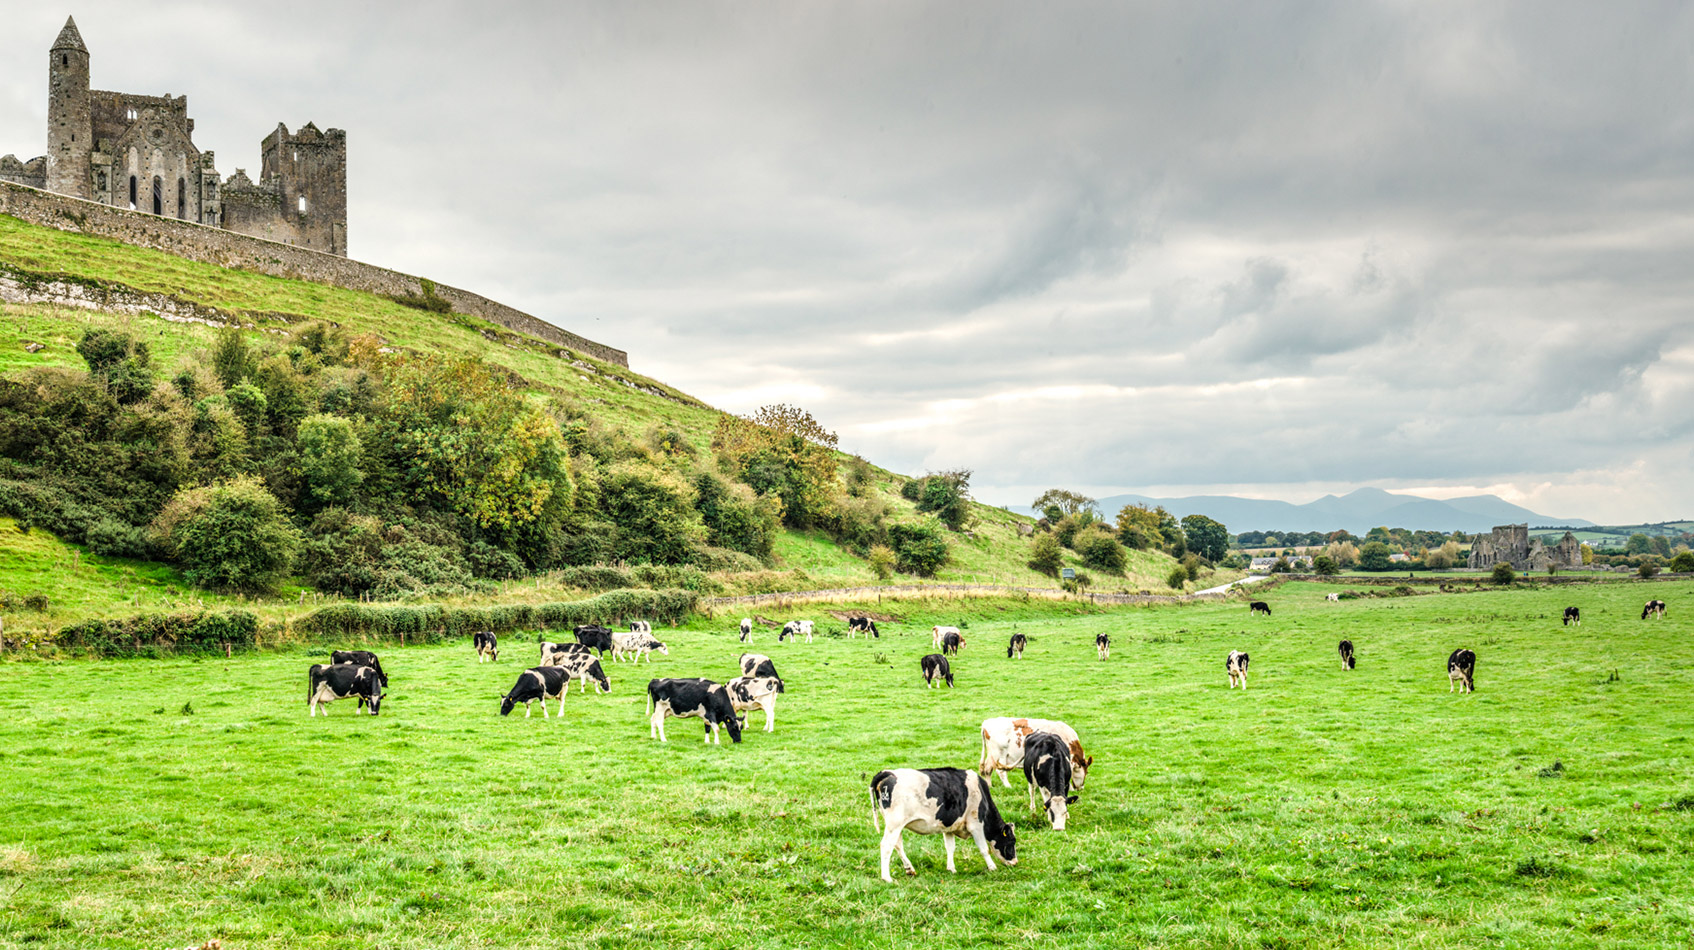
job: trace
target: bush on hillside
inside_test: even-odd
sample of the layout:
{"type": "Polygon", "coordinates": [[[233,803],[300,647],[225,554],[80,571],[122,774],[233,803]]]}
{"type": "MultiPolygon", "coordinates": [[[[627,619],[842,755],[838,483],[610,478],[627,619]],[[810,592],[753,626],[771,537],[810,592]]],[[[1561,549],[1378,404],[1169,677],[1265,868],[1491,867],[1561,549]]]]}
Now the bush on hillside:
{"type": "Polygon", "coordinates": [[[917,510],[933,514],[951,529],[957,531],[964,530],[971,521],[969,482],[972,475],[971,470],[963,469],[929,474],[922,481],[920,496],[917,501],[917,510]]]}
{"type": "Polygon", "coordinates": [[[355,494],[365,477],[361,470],[362,450],[351,420],[333,415],[318,414],[306,417],[297,429],[297,471],[302,483],[302,494],[316,506],[345,505],[354,500],[355,494]]]}
{"type": "Polygon", "coordinates": [[[586,600],[563,603],[452,607],[437,605],[387,605],[339,604],[322,607],[293,622],[295,631],[320,639],[347,638],[417,642],[431,642],[467,636],[481,629],[503,634],[516,630],[561,631],[586,622],[621,626],[634,618],[666,623],[681,623],[698,604],[698,595],[690,591],[669,589],[665,590],[614,590],[586,600]]]}
{"type": "Polygon", "coordinates": [[[1187,569],[1179,565],[1172,569],[1167,579],[1167,584],[1170,588],[1181,591],[1188,580],[1187,569]]]}
{"type": "Polygon", "coordinates": [[[1670,570],[1677,573],[1694,572],[1694,551],[1684,550],[1676,555],[1670,563],[1670,570]]]}
{"type": "Polygon", "coordinates": [[[758,558],[741,551],[707,545],[703,545],[696,548],[691,558],[691,563],[702,570],[712,572],[743,572],[763,570],[766,565],[758,558]]]}
{"type": "Polygon", "coordinates": [[[1127,564],[1127,551],[1108,532],[1096,529],[1085,533],[1077,543],[1077,550],[1085,566],[1096,570],[1115,575],[1121,575],[1127,564]]]}
{"type": "Polygon", "coordinates": [[[159,546],[181,565],[185,577],[196,586],[221,590],[249,592],[271,590],[290,570],[301,539],[280,502],[256,478],[244,477],[207,487],[180,491],[153,522],[153,532],[159,546]]]}
{"type": "Polygon", "coordinates": [[[672,564],[686,563],[696,547],[706,541],[707,533],[699,512],[694,508],[694,489],[677,476],[641,463],[624,462],[607,469],[602,480],[602,507],[618,529],[617,556],[620,560],[672,564]]]}
{"type": "Polygon", "coordinates": [[[869,552],[868,559],[869,567],[879,580],[887,580],[893,575],[898,563],[898,557],[892,548],[882,544],[872,546],[869,552]]]}
{"type": "Polygon", "coordinates": [[[890,543],[896,555],[898,569],[903,573],[926,577],[932,576],[950,560],[950,552],[945,536],[946,529],[934,518],[918,522],[894,525],[889,528],[890,543]]]}
{"type": "Polygon", "coordinates": [[[1037,534],[1032,540],[1029,549],[1028,568],[1038,573],[1054,578],[1058,577],[1063,566],[1063,551],[1059,540],[1051,533],[1037,534]]]}

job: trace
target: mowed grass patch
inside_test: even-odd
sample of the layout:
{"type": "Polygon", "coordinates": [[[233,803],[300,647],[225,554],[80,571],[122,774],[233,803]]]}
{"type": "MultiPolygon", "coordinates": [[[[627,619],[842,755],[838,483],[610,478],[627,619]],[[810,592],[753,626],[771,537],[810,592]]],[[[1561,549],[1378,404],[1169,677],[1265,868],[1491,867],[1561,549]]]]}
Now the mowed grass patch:
{"type": "Polygon", "coordinates": [[[1694,661],[1685,611],[1694,583],[1323,601],[1327,586],[1291,584],[1268,593],[1273,617],[1251,617],[1241,601],[996,620],[995,604],[921,605],[879,639],[782,644],[762,629],[752,647],[772,656],[788,683],[772,735],[755,713],[744,744],[703,747],[697,720],[671,720],[667,745],[648,740],[642,691],[649,676],[732,677],[742,646],[723,629],[659,630],[672,652],[638,668],[608,663],[613,693],[569,696],[563,720],[497,716],[498,699],[536,655],[527,637],[505,637],[500,664],[477,664],[467,644],[385,652],[391,683],[381,717],[358,716],[344,700],[326,720],[305,715],[305,652],[225,659],[11,664],[0,667],[0,828],[0,939],[12,945],[160,947],[219,937],[239,947],[889,946],[913,944],[1076,946],[1673,946],[1690,938],[1694,802],[1687,729],[1694,661]],[[918,878],[880,883],[866,781],[880,767],[975,765],[980,720],[1002,714],[1049,715],[1075,725],[1097,762],[1065,833],[1047,831],[1029,811],[1021,775],[996,800],[1019,828],[1020,864],[988,875],[967,843],[949,876],[939,839],[907,835],[918,878]],[[954,614],[968,625],[954,690],[926,690],[916,671],[932,623],[954,614]],[[1478,651],[1478,693],[1448,694],[1444,660],[1457,645],[1478,651]],[[1253,654],[1250,689],[1227,690],[1222,658],[1233,647],[1253,654]],[[1333,649],[1343,635],[1358,645],[1359,669],[1344,674],[1333,649]],[[1031,637],[1026,660],[1006,660],[1005,640],[1014,629],[1031,637]],[[1665,621],[1637,619],[1648,595],[1672,603],[1665,621]],[[1095,659],[1094,634],[1113,636],[1112,660],[1095,659]],[[1567,603],[1583,607],[1583,627],[1559,626],[1567,603]]]}

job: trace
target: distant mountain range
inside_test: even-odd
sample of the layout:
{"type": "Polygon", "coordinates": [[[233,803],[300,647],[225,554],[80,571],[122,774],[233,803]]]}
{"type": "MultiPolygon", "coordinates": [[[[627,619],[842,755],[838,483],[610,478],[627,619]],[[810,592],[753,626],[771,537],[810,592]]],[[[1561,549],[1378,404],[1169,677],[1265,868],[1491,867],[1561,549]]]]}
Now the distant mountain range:
{"type": "MultiPolygon", "coordinates": [[[[1490,494],[1438,500],[1393,493],[1374,488],[1360,488],[1342,496],[1328,495],[1306,504],[1218,495],[1175,498],[1158,498],[1129,494],[1098,499],[1100,511],[1109,519],[1127,504],[1161,505],[1177,517],[1200,513],[1224,524],[1233,535],[1247,531],[1277,530],[1306,532],[1344,530],[1361,535],[1378,526],[1425,530],[1484,532],[1498,525],[1527,523],[1531,526],[1588,527],[1595,523],[1584,519],[1543,515],[1490,494]]],[[[1012,510],[1030,515],[1034,510],[1026,506],[1010,506],[1012,510]]]]}

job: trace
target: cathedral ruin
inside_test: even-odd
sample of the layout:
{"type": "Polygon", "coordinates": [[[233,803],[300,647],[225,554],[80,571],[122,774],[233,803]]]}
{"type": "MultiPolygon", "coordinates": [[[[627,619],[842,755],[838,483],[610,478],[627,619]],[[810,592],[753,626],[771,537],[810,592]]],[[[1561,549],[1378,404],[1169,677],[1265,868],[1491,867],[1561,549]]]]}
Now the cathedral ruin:
{"type": "Polygon", "coordinates": [[[256,183],[240,168],[225,182],[215,168],[213,151],[201,152],[193,143],[194,120],[188,117],[187,96],[149,96],[90,89],[90,54],[72,17],[50,49],[47,154],[23,163],[12,154],[0,158],[0,180],[105,204],[198,223],[341,256],[347,256],[346,137],[341,129],[320,130],[310,122],[293,134],[281,123],[262,140],[260,172],[256,183]]]}
{"type": "Polygon", "coordinates": [[[1471,569],[1488,569],[1505,562],[1520,571],[1543,571],[1549,568],[1582,568],[1581,544],[1568,530],[1558,543],[1548,548],[1539,538],[1531,539],[1528,534],[1528,524],[1495,526],[1488,537],[1478,536],[1472,543],[1467,564],[1471,569]]]}

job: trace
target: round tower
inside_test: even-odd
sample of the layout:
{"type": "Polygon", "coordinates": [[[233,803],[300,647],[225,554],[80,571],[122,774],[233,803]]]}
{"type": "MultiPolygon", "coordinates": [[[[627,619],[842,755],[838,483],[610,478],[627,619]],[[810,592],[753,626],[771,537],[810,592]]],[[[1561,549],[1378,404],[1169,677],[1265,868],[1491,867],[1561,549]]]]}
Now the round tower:
{"type": "Polygon", "coordinates": [[[68,18],[65,26],[50,50],[48,121],[48,141],[46,190],[87,199],[93,199],[91,180],[91,156],[93,151],[89,53],[72,18],[68,18]]]}

